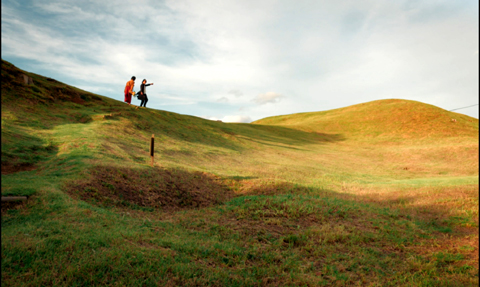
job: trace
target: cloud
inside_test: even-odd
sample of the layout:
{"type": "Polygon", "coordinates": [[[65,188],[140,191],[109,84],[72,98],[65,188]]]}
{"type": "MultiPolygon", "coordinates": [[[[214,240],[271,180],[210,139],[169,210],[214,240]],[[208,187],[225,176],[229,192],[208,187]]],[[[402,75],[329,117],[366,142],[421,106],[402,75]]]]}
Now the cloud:
{"type": "Polygon", "coordinates": [[[217,102],[223,102],[224,103],[229,102],[228,98],[224,97],[220,97],[222,98],[217,99],[217,102]]]}
{"type": "Polygon", "coordinates": [[[165,94],[155,95],[155,96],[150,92],[148,92],[149,100],[150,101],[152,100],[158,102],[158,105],[163,106],[177,106],[196,105],[199,103],[195,100],[187,97],[183,97],[175,95],[169,95],[165,94]]]}
{"type": "Polygon", "coordinates": [[[214,121],[218,121],[234,123],[248,123],[252,122],[252,121],[251,117],[242,115],[231,115],[229,116],[224,116],[223,118],[219,119],[218,117],[210,116],[206,116],[202,117],[202,118],[214,121]]]}
{"type": "Polygon", "coordinates": [[[253,100],[254,102],[259,105],[263,105],[269,103],[278,103],[284,96],[280,94],[278,94],[274,92],[268,92],[264,94],[260,94],[255,98],[253,100]]]}
{"type": "Polygon", "coordinates": [[[228,122],[245,123],[249,123],[252,121],[250,117],[248,116],[235,115],[233,116],[226,116],[222,118],[222,121],[224,122],[228,122]]]}
{"type": "MultiPolygon", "coordinates": [[[[133,75],[156,82],[154,88],[149,89],[151,108],[168,106],[175,112],[195,115],[248,113],[254,119],[279,114],[331,109],[374,100],[393,97],[411,99],[450,109],[476,101],[478,88],[478,1],[383,1],[372,0],[320,1],[221,1],[212,5],[194,0],[139,1],[140,5],[132,5],[127,1],[118,1],[113,6],[104,1],[51,0],[47,2],[35,1],[23,4],[8,0],[1,2],[2,58],[25,70],[51,77],[74,86],[88,87],[97,93],[120,100],[125,82],[133,75]],[[177,96],[182,99],[157,97],[163,95],[177,96]],[[191,103],[202,103],[201,110],[191,103]],[[245,95],[258,95],[253,100],[245,95]]],[[[478,117],[478,110],[464,110],[474,117],[478,117]]]]}
{"type": "Polygon", "coordinates": [[[232,90],[231,90],[227,93],[234,95],[235,97],[239,97],[243,96],[243,94],[240,90],[236,89],[232,90]]]}

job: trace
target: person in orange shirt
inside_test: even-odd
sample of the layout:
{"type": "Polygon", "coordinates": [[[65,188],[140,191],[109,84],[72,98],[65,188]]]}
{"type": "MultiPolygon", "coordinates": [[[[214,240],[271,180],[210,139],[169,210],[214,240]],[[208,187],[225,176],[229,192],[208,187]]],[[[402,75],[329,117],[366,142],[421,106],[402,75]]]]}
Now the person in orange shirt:
{"type": "Polygon", "coordinates": [[[129,80],[126,84],[124,92],[125,98],[125,100],[124,101],[130,105],[132,96],[133,93],[134,95],[133,89],[135,82],[136,77],[134,76],[132,76],[131,80],[129,80]]]}

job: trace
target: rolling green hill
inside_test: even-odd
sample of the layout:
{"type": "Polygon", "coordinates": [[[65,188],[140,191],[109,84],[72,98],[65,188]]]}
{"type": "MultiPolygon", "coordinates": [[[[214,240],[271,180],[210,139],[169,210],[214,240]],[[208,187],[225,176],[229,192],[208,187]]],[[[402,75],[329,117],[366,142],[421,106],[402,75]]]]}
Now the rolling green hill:
{"type": "Polygon", "coordinates": [[[2,196],[28,196],[27,202],[2,202],[2,282],[5,286],[74,285],[143,286],[356,286],[478,286],[478,120],[422,103],[404,100],[381,100],[328,111],[271,117],[250,124],[224,123],[160,110],[139,108],[22,70],[2,60],[2,196]],[[149,145],[153,134],[155,138],[155,166],[150,166],[149,145]]]}
{"type": "Polygon", "coordinates": [[[325,133],[341,133],[352,139],[365,141],[393,139],[397,140],[410,139],[423,139],[459,137],[478,137],[478,120],[462,114],[450,112],[434,106],[415,101],[395,99],[379,100],[328,111],[305,113],[271,117],[259,120],[253,123],[267,125],[284,126],[310,132],[325,133]]]}

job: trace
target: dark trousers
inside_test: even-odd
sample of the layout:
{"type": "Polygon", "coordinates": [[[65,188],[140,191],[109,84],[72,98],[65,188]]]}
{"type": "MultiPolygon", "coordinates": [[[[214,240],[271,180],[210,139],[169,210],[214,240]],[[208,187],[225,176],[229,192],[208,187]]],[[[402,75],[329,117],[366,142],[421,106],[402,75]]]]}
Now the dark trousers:
{"type": "Polygon", "coordinates": [[[142,100],[141,101],[140,107],[146,107],[146,102],[147,104],[148,100],[147,94],[144,94],[144,96],[142,100]]]}

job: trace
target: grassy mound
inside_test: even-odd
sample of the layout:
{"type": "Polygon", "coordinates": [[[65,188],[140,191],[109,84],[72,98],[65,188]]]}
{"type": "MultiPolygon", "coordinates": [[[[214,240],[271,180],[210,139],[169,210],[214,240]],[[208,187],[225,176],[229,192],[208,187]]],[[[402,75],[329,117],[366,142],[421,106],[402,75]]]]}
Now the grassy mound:
{"type": "Polygon", "coordinates": [[[271,117],[255,121],[254,124],[277,125],[293,128],[310,132],[329,133],[342,133],[345,137],[359,139],[384,138],[416,139],[423,138],[467,137],[478,136],[478,120],[465,115],[447,111],[431,105],[409,100],[390,99],[388,100],[379,100],[328,111],[296,114],[271,117]]]}
{"type": "Polygon", "coordinates": [[[187,208],[205,207],[221,203],[231,198],[233,193],[225,183],[217,176],[200,172],[189,172],[177,169],[170,170],[158,168],[150,169],[134,169],[105,166],[96,166],[89,171],[90,179],[71,182],[66,186],[67,192],[88,202],[99,203],[104,206],[122,206],[137,209],[153,210],[152,207],[164,210],[177,210],[187,208]]]}

